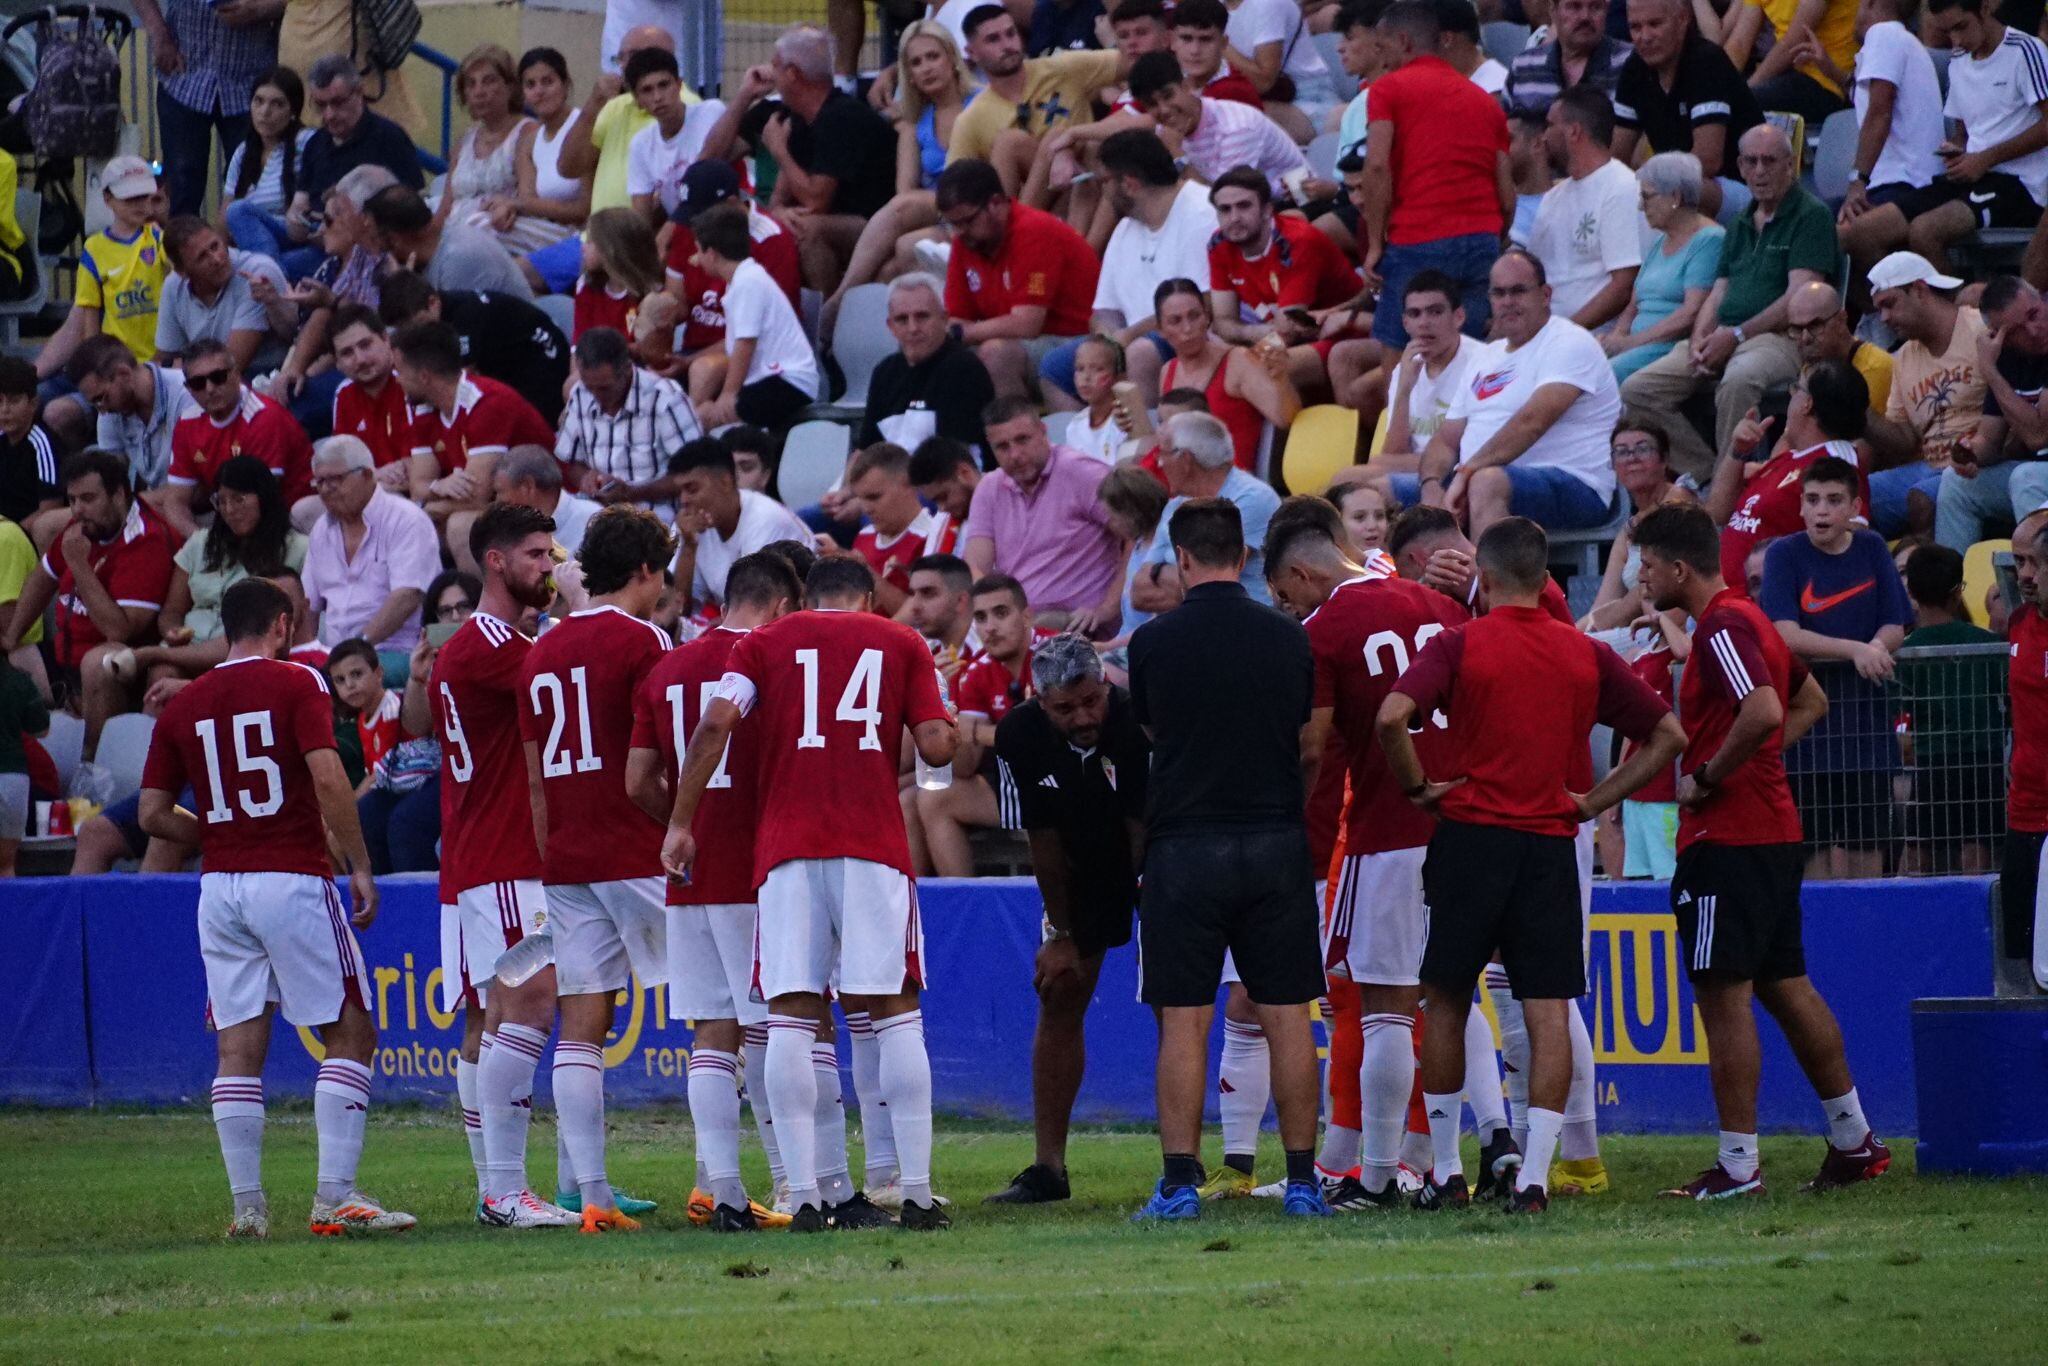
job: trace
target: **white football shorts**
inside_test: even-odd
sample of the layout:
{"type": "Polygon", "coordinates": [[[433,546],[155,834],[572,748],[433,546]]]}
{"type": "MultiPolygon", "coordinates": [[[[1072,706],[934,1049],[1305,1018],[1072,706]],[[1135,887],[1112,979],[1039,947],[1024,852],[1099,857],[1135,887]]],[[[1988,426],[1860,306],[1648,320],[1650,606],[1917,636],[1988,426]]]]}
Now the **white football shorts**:
{"type": "Polygon", "coordinates": [[[334,884],[326,878],[300,873],[264,872],[203,874],[197,916],[208,991],[208,1015],[216,1030],[258,1018],[275,1001],[288,1022],[312,1028],[337,1021],[348,999],[368,1008],[368,969],[334,884]]]}
{"type": "Polygon", "coordinates": [[[850,858],[786,861],[771,869],[758,892],[754,985],[762,1002],[790,993],[822,994],[829,985],[844,996],[886,996],[901,993],[907,985],[924,987],[923,941],[913,882],[899,870],[880,863],[850,858]]]}
{"type": "Polygon", "coordinates": [[[1345,856],[1327,935],[1325,963],[1333,973],[1341,966],[1350,980],[1361,985],[1416,986],[1428,935],[1429,913],[1423,894],[1422,869],[1427,847],[1414,848],[1345,856]]]}
{"type": "Polygon", "coordinates": [[[751,1000],[756,910],[754,903],[738,903],[667,907],[668,1015],[670,1022],[736,1019],[743,1026],[764,1024],[769,1016],[765,1004],[751,1000]]]}
{"type": "Polygon", "coordinates": [[[635,975],[646,989],[666,984],[669,974],[664,878],[654,876],[585,884],[550,885],[545,890],[553,923],[558,993],[563,996],[617,992],[628,987],[635,975]]]}
{"type": "Polygon", "coordinates": [[[544,888],[538,879],[484,883],[459,892],[456,904],[441,906],[442,1009],[450,1013],[467,1004],[482,1007],[500,955],[526,935],[540,932],[550,924],[544,888]]]}

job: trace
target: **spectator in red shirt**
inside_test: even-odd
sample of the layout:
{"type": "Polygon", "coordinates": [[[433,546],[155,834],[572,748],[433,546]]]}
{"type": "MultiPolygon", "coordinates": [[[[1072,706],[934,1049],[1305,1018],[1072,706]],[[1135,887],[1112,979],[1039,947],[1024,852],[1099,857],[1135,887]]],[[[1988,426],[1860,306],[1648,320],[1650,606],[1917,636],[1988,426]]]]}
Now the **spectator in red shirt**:
{"type": "Polygon", "coordinates": [[[1227,342],[1252,347],[1271,335],[1286,346],[1290,378],[1299,390],[1328,389],[1327,361],[1337,339],[1323,337],[1324,319],[1359,297],[1361,282],[1355,269],[1330,238],[1297,215],[1278,215],[1266,176],[1248,167],[1238,167],[1217,178],[1209,195],[1219,223],[1209,247],[1210,284],[1214,331],[1227,342]]]}
{"type": "Polygon", "coordinates": [[[111,651],[151,639],[172,578],[175,543],[163,520],[132,494],[127,463],[111,453],[91,448],[68,459],[60,474],[73,519],[23,582],[11,621],[0,635],[0,655],[10,654],[19,646],[22,632],[56,602],[52,647],[56,664],[77,679],[83,696],[86,756],[93,755],[104,720],[123,704],[126,688],[104,667],[103,659],[111,651]]]}
{"type": "Polygon", "coordinates": [[[411,407],[396,376],[390,339],[375,311],[361,304],[343,304],[336,309],[330,331],[337,369],[346,377],[335,393],[332,423],[332,434],[355,436],[372,450],[379,485],[402,495],[409,489],[412,449],[411,407]]]}
{"type": "Polygon", "coordinates": [[[959,523],[964,523],[983,472],[972,450],[958,441],[940,436],[928,438],[913,450],[909,473],[920,497],[959,523]]]}
{"type": "Polygon", "coordinates": [[[417,322],[400,329],[395,336],[398,379],[415,406],[412,417],[414,444],[411,460],[411,495],[442,526],[453,512],[481,509],[491,499],[493,465],[512,445],[533,444],[552,448],[555,434],[542,417],[515,389],[465,369],[455,329],[442,322],[417,322]]]}
{"type": "Polygon", "coordinates": [[[909,478],[911,456],[899,446],[885,442],[867,447],[854,455],[847,469],[847,485],[868,523],[856,535],[853,551],[866,561],[875,576],[874,610],[907,622],[910,585],[910,565],[927,554],[952,552],[959,528],[946,513],[926,510],[909,478]]]}
{"type": "Polygon", "coordinates": [[[1440,270],[1459,284],[1468,333],[1484,338],[1489,320],[1488,276],[1516,202],[1506,120],[1500,104],[1438,56],[1441,28],[1429,0],[1402,0],[1388,9],[1379,25],[1393,68],[1368,90],[1363,219],[1365,276],[1381,285],[1372,335],[1388,346],[1404,347],[1407,337],[1401,314],[1407,278],[1423,269],[1440,270]]]}
{"type": "Polygon", "coordinates": [[[993,165],[978,159],[962,159],[945,168],[934,189],[939,217],[955,238],[946,280],[946,309],[989,372],[998,396],[1029,396],[1033,391],[1040,360],[1060,343],[1087,332],[1101,262],[1084,237],[1052,215],[1009,198],[993,165]]]}
{"type": "Polygon", "coordinates": [[[210,505],[221,465],[240,454],[258,457],[281,482],[288,503],[310,495],[311,445],[303,429],[281,403],[244,386],[239,366],[226,345],[211,338],[198,338],[187,346],[183,362],[189,399],[173,431],[168,487],[154,504],[181,540],[197,529],[197,516],[210,505]]]}

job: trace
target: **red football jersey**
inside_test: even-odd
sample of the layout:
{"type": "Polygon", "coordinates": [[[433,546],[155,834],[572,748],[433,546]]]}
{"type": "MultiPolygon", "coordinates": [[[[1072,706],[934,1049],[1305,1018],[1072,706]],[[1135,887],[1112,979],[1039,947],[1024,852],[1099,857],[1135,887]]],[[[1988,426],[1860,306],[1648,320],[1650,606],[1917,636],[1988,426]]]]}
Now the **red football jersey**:
{"type": "Polygon", "coordinates": [[[371,450],[378,468],[409,459],[414,447],[411,425],[412,408],[393,374],[374,395],[353,381],[344,381],[335,393],[331,431],[337,435],[352,435],[364,441],[371,450]]]}
{"type": "Polygon", "coordinates": [[[2048,622],[2037,607],[2029,603],[2012,611],[2007,635],[2010,642],[2009,683],[2012,743],[2008,790],[2010,828],[2029,833],[2048,831],[2048,622]]]}
{"type": "MultiPolygon", "coordinates": [[[[726,750],[701,799],[692,824],[698,850],[688,883],[668,881],[667,904],[676,906],[746,904],[755,900],[754,838],[757,816],[756,727],[740,726],[729,737],[726,750]]],[[[731,652],[748,633],[720,625],[669,653],[650,672],[635,696],[631,747],[654,750],[670,776],[680,773],[681,755],[726,672],[731,652]]]]}
{"type": "Polygon", "coordinates": [[[1721,569],[1725,583],[1746,597],[1745,560],[1757,544],[1804,530],[1801,479],[1807,467],[1824,456],[1836,456],[1858,466],[1860,488],[1857,516],[1866,516],[1869,503],[1868,480],[1858,461],[1855,446],[1849,442],[1829,442],[1799,452],[1787,451],[1772,458],[1742,487],[1737,504],[1721,534],[1721,569]]]}
{"type": "MultiPolygon", "coordinates": [[[[1012,706],[1036,694],[1028,665],[1021,680],[1016,679],[1001,661],[984,651],[963,663],[953,681],[953,697],[956,711],[984,716],[999,723],[1012,706]]],[[[1045,628],[1033,628],[1030,647],[1033,652],[1058,633],[1045,628]]]]}
{"type": "Polygon", "coordinates": [[[553,430],[529,402],[506,384],[466,370],[460,379],[453,411],[444,415],[428,404],[414,405],[412,416],[413,451],[432,454],[444,475],[464,468],[472,454],[502,454],[512,446],[533,444],[552,450],[556,439],[553,430]]]}
{"type": "Polygon", "coordinates": [[[1088,332],[1101,262],[1082,236],[1055,215],[1018,203],[1011,203],[1009,227],[999,253],[993,258],[982,256],[961,240],[954,241],[948,266],[944,301],[947,313],[956,320],[982,321],[1005,317],[1021,305],[1046,308],[1042,331],[1044,336],[1078,336],[1088,332]]]}
{"type": "Polygon", "coordinates": [[[720,692],[738,705],[753,729],[758,761],[760,822],[756,835],[755,884],[777,865],[793,859],[851,858],[881,863],[913,876],[898,800],[898,764],[903,730],[948,717],[936,666],[924,641],[908,626],[867,613],[805,610],[749,633],[733,650],[720,692]]]}
{"type": "MultiPolygon", "coordinates": [[[[1446,596],[1397,577],[1361,578],[1341,586],[1304,622],[1316,662],[1313,707],[1333,709],[1334,734],[1342,739],[1350,764],[1351,787],[1345,841],[1346,855],[1377,853],[1426,845],[1436,820],[1407,799],[1391,773],[1375,730],[1379,709],[1413,658],[1440,632],[1469,620],[1467,614],[1446,596]]],[[[1446,719],[1440,712],[1427,714],[1415,741],[1426,771],[1435,775],[1447,759],[1446,719]]]]}
{"type": "Polygon", "coordinates": [[[519,731],[524,667],[533,642],[504,621],[480,611],[473,614],[437,654],[430,683],[435,730],[442,747],[440,800],[442,813],[441,903],[454,904],[459,892],[488,883],[540,879],[542,863],[533,828],[527,772],[519,731]]]}
{"type": "Polygon", "coordinates": [[[357,715],[355,723],[365,766],[372,769],[405,739],[400,718],[403,700],[402,692],[387,688],[378,707],[374,712],[357,715]]]}
{"type": "Polygon", "coordinates": [[[209,493],[213,492],[221,464],[244,453],[262,460],[283,484],[287,504],[311,492],[311,444],[303,428],[279,402],[244,386],[241,403],[225,425],[214,420],[193,402],[187,403],[173,429],[168,482],[175,485],[197,485],[209,493]]]}
{"type": "MultiPolygon", "coordinates": [[[[1689,736],[1680,767],[1689,774],[1719,753],[1742,702],[1757,687],[1772,687],[1786,706],[1808,677],[1807,665],[1791,652],[1774,626],[1738,589],[1729,587],[1712,599],[1697,621],[1691,657],[1683,672],[1679,712],[1689,736]]],[[[1801,821],[1788,788],[1782,761],[1782,726],[1733,772],[1723,775],[1698,808],[1680,810],[1677,845],[1680,851],[1699,841],[1730,845],[1797,843],[1802,839],[1801,821]]]]}
{"type": "Polygon", "coordinates": [[[336,747],[329,689],[317,670],[287,661],[248,657],[219,664],[176,694],[159,717],[145,765],[142,786],[176,795],[189,785],[195,796],[200,825],[202,866],[205,872],[276,872],[331,877],[323,818],[305,756],[336,747]]]}
{"type": "Polygon", "coordinates": [[[632,735],[634,696],[642,682],[672,646],[662,629],[609,605],[572,613],[542,635],[528,653],[521,689],[520,738],[538,745],[548,822],[544,880],[554,886],[662,876],[660,847],[666,829],[632,801],[626,790],[626,763],[632,735]]]}
{"type": "Polygon", "coordinates": [[[1241,247],[1216,235],[1209,241],[1208,256],[1212,289],[1233,292],[1243,317],[1267,322],[1281,309],[1293,307],[1321,310],[1344,303],[1358,295],[1361,285],[1359,274],[1329,237],[1297,216],[1275,216],[1273,240],[1257,258],[1247,259],[1241,247]]]}
{"type": "Polygon", "coordinates": [[[945,513],[923,508],[909,526],[884,544],[871,523],[863,526],[857,534],[854,548],[865,560],[878,579],[885,580],[905,593],[909,592],[909,565],[926,554],[953,553],[959,527],[945,513]]]}
{"type": "MultiPolygon", "coordinates": [[[[91,543],[88,565],[119,606],[159,612],[172,582],[176,544],[166,524],[141,498],[135,498],[122,529],[108,541],[91,543]]],[[[61,548],[68,523],[39,562],[55,582],[53,651],[59,664],[77,668],[87,651],[105,639],[84,602],[76,596],[73,571],[61,548]]]]}
{"type": "Polygon", "coordinates": [[[608,283],[593,283],[579,276],[573,297],[571,337],[572,343],[592,328],[604,327],[619,331],[630,342],[633,338],[633,327],[640,303],[640,297],[628,291],[615,292],[608,283]]]}
{"type": "MultiPolygon", "coordinates": [[[[667,276],[682,283],[685,330],[681,350],[690,353],[722,344],[726,330],[722,303],[726,282],[692,263],[698,245],[688,225],[676,224],[672,233],[666,263],[667,276]]],[[[795,237],[773,217],[753,208],[749,213],[753,256],[789,297],[792,307],[801,311],[801,269],[795,237]]]]}

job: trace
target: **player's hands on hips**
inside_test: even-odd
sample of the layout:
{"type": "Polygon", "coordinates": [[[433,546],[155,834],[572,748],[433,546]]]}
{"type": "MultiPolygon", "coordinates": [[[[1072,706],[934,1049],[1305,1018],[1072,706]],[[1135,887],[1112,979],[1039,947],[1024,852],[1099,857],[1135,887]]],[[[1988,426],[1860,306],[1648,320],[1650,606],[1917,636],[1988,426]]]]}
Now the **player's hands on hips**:
{"type": "Polygon", "coordinates": [[[1581,822],[1592,820],[1599,816],[1600,810],[1591,804],[1587,795],[1568,791],[1567,794],[1570,798],[1581,822]]]}
{"type": "Polygon", "coordinates": [[[351,899],[353,907],[349,921],[356,930],[367,930],[375,920],[378,912],[379,893],[370,869],[366,867],[356,867],[350,874],[351,899]]]}
{"type": "Polygon", "coordinates": [[[1696,810],[1707,800],[1708,790],[1701,787],[1692,774],[1685,774],[1679,778],[1676,787],[1675,799],[1678,806],[1686,810],[1696,810]]]}
{"type": "Polygon", "coordinates": [[[1057,988],[1063,979],[1069,976],[1079,976],[1080,960],[1075,944],[1070,937],[1061,937],[1042,943],[1036,957],[1033,984],[1034,991],[1042,995],[1057,988]]]}
{"type": "Polygon", "coordinates": [[[1444,795],[1467,781],[1464,776],[1444,782],[1426,782],[1421,791],[1410,798],[1413,804],[1434,815],[1444,795]]]}
{"type": "Polygon", "coordinates": [[[664,840],[662,850],[662,861],[664,869],[671,878],[688,883],[696,851],[694,836],[690,828],[671,825],[664,840]]]}

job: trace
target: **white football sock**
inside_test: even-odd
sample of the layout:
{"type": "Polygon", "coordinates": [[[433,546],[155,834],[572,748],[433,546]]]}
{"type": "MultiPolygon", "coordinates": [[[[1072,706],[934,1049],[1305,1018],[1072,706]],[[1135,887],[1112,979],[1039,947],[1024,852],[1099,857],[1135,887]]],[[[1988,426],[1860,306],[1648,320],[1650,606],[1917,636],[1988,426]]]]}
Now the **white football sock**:
{"type": "Polygon", "coordinates": [[[1462,1115],[1462,1098],[1455,1093],[1441,1095],[1425,1092],[1424,1103],[1430,1129],[1432,1176],[1440,1187],[1451,1177],[1463,1175],[1459,1146],[1460,1122],[1462,1115]]]}
{"type": "Polygon", "coordinates": [[[1745,1181],[1755,1176],[1760,1166],[1760,1156],[1757,1134],[1741,1134],[1720,1130],[1718,1160],[1721,1167],[1731,1176],[1745,1181]]]}
{"type": "Polygon", "coordinates": [[[1859,1147],[1871,1128],[1864,1115],[1856,1089],[1852,1088],[1840,1097],[1822,1100],[1824,1116],[1828,1125],[1830,1144],[1836,1148],[1846,1151],[1859,1147]]]}
{"type": "Polygon", "coordinates": [[[349,1060],[329,1058],[319,1068],[314,1094],[318,1154],[316,1198],[332,1204],[345,1198],[354,1187],[361,1154],[370,1093],[370,1067],[349,1060]]]}
{"type": "Polygon", "coordinates": [[[575,1172],[575,1162],[569,1151],[566,1129],[561,1120],[559,1096],[557,1096],[557,1172],[556,1191],[558,1196],[567,1196],[573,1193],[581,1195],[575,1172]]]}
{"type": "Polygon", "coordinates": [[[548,1038],[543,1031],[517,1024],[502,1024],[498,1030],[485,1036],[478,1066],[478,1095],[486,1155],[486,1199],[498,1199],[517,1195],[526,1188],[526,1151],[534,1076],[548,1038]]]}
{"type": "Polygon", "coordinates": [[[1564,1121],[1562,1112],[1532,1106],[1528,1110],[1529,1131],[1524,1161],[1517,1174],[1516,1189],[1521,1190],[1532,1186],[1547,1188],[1548,1173],[1564,1121]]]}
{"type": "Polygon", "coordinates": [[[696,1157],[703,1174],[701,1183],[717,1204],[740,1210],[747,1208],[747,1197],[740,1177],[738,1061],[736,1054],[699,1047],[692,1050],[688,1067],[687,1094],[696,1141],[696,1157]]]}
{"type": "Polygon", "coordinates": [[[776,1126],[792,1210],[805,1204],[820,1206],[816,1143],[817,1077],[812,1064],[811,1051],[816,1032],[815,1022],[797,1017],[770,1016],[764,1073],[768,1103],[776,1117],[776,1126]]]}
{"type": "Polygon", "coordinates": [[[1596,1160],[1600,1156],[1597,1122],[1597,1082],[1592,1042],[1583,1015],[1575,1002],[1567,1002],[1567,1020],[1571,1044],[1573,1073],[1564,1115],[1564,1124],[1560,1140],[1559,1157],[1566,1161],[1596,1160]]]}
{"type": "Polygon", "coordinates": [[[612,1208],[617,1204],[606,1173],[603,1061],[602,1045],[561,1040],[556,1045],[552,1081],[561,1139],[565,1143],[586,1211],[612,1208]]]}
{"type": "Polygon", "coordinates": [[[849,1034],[853,1080],[861,1112],[866,1187],[873,1188],[883,1186],[899,1177],[899,1165],[888,1099],[880,1080],[880,1047],[873,1023],[866,1012],[848,1012],[845,1017],[849,1034]]]}
{"type": "Polygon", "coordinates": [[[1414,1172],[1421,1173],[1428,1171],[1432,1161],[1433,1148],[1431,1135],[1426,1132],[1418,1133],[1411,1130],[1404,1130],[1401,1147],[1401,1162],[1414,1172]]]}
{"type": "Polygon", "coordinates": [[[848,1155],[843,1087],[835,1044],[813,1040],[812,1057],[816,1086],[814,1113],[814,1139],[819,1194],[828,1205],[839,1204],[852,1197],[858,1189],[851,1180],[848,1155]]]}
{"type": "Polygon", "coordinates": [[[1257,1023],[1243,1023],[1227,1019],[1219,1071],[1219,1102],[1225,1158],[1255,1159],[1258,1146],[1259,1131],[1269,1100],[1271,1087],[1269,1053],[1262,1027],[1257,1023]]]}
{"type": "Polygon", "coordinates": [[[1340,1177],[1361,1163],[1361,1130],[1329,1123],[1325,1128],[1324,1139],[1317,1158],[1317,1165],[1328,1175],[1340,1177]]]}
{"type": "Polygon", "coordinates": [[[261,1152],[265,1121],[263,1084],[260,1076],[238,1077],[220,1076],[211,1085],[212,1112],[233,1198],[235,1214],[267,1208],[261,1177],[261,1152]]]}
{"type": "Polygon", "coordinates": [[[1496,1012],[1500,1033],[1500,1053],[1504,1074],[1504,1089],[1509,1108],[1510,1128],[1517,1145],[1526,1151],[1528,1075],[1530,1056],[1528,1037],[1521,1003],[1513,997],[1508,976],[1504,968],[1496,964],[1485,969],[1485,981],[1496,1012]]]}
{"type": "Polygon", "coordinates": [[[921,1011],[913,1010],[874,1022],[874,1034],[878,1044],[879,1088],[888,1099],[890,1116],[898,1142],[897,1151],[904,1201],[928,1208],[932,1203],[932,1082],[921,1011]]]}
{"type": "Polygon", "coordinates": [[[470,1150],[476,1177],[479,1196],[483,1195],[485,1187],[485,1154],[482,1121],[478,1106],[478,1063],[458,1059],[456,1066],[456,1081],[465,1134],[470,1150]]]}
{"type": "Polygon", "coordinates": [[[766,1070],[768,1027],[763,1024],[745,1026],[742,1050],[744,1088],[774,1184],[783,1184],[785,1174],[767,1091],[766,1070]]]}
{"type": "MultiPolygon", "coordinates": [[[[1415,1073],[1413,1019],[1400,1013],[1374,1013],[1363,1016],[1360,1077],[1362,1134],[1360,1149],[1361,1181],[1368,1190],[1379,1192],[1396,1176],[1415,1073]]],[[[1455,1106],[1452,1131],[1455,1144],[1455,1106]]]]}
{"type": "Polygon", "coordinates": [[[1475,1130],[1483,1143],[1497,1130],[1509,1127],[1492,1031],[1483,1012],[1475,1007],[1467,1011],[1465,1037],[1465,1099],[1473,1114],[1475,1130]]]}

